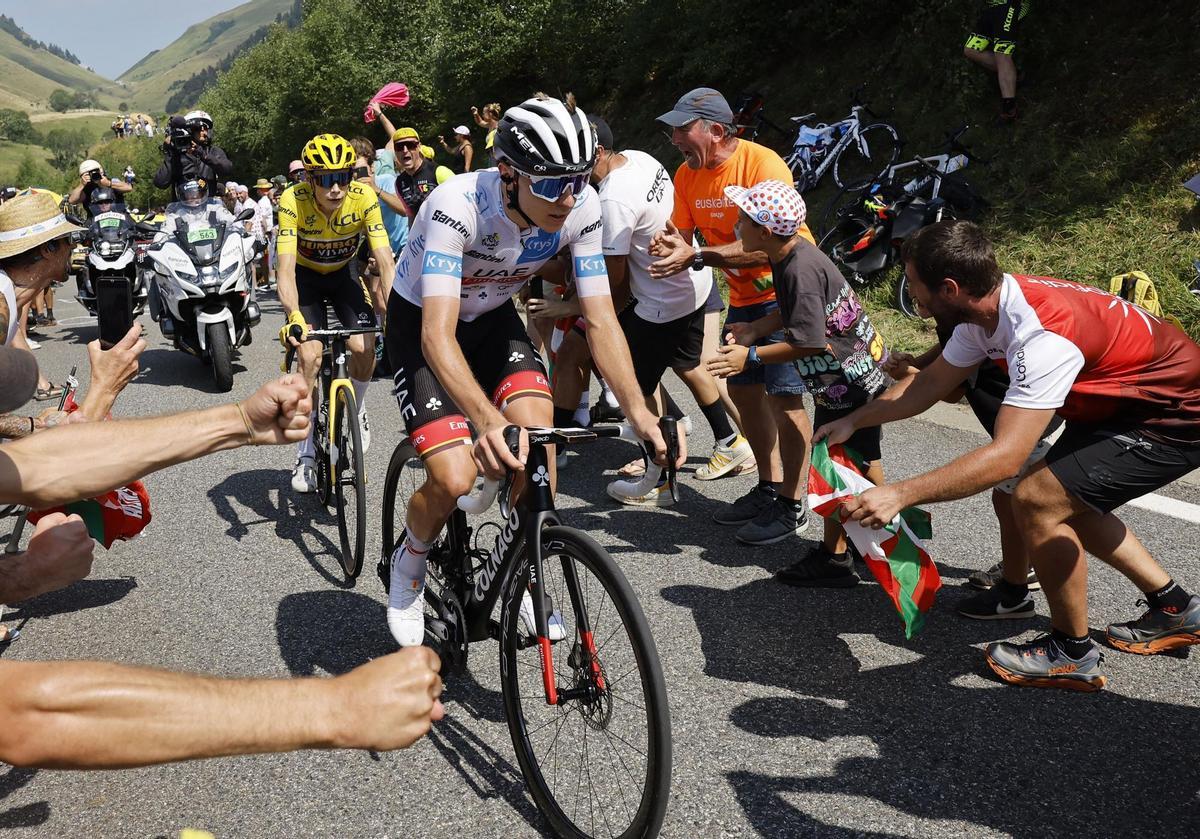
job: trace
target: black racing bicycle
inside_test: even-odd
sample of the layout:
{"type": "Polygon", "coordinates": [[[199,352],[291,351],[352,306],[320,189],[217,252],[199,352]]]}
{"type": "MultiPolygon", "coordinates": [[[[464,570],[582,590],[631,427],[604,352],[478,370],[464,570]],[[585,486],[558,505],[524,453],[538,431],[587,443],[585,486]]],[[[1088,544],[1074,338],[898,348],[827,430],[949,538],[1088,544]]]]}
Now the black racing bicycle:
{"type": "MultiPolygon", "coordinates": [[[[525,488],[515,506],[510,506],[511,472],[503,482],[486,481],[479,496],[464,496],[430,551],[426,587],[426,641],[442,656],[444,676],[465,670],[469,643],[492,639],[499,641],[503,704],[518,762],[535,803],[557,835],[565,837],[656,837],[664,820],[671,780],[672,744],[665,680],[648,623],[633,591],[614,559],[587,534],[561,524],[551,493],[547,446],[574,446],[604,438],[633,436],[626,425],[588,428],[530,428],[525,488]],[[485,512],[499,494],[501,521],[470,528],[465,515],[485,512]],[[481,539],[490,528],[497,530],[490,549],[481,539]]],[[[402,540],[408,502],[425,479],[424,466],[411,441],[403,440],[392,454],[386,477],[383,508],[383,557],[378,570],[387,588],[390,556],[402,540]]],[[[679,448],[673,418],[661,421],[672,464],[679,448]]],[[[644,479],[647,491],[657,483],[661,469],[651,464],[644,479]]],[[[504,434],[511,450],[516,451],[520,429],[511,425],[504,434]]],[[[674,486],[673,466],[666,478],[674,486]]]]}
{"type": "MultiPolygon", "coordinates": [[[[378,333],[379,327],[309,330],[303,340],[321,340],[324,347],[316,395],[317,405],[315,430],[317,495],[323,506],[328,507],[332,498],[335,503],[341,551],[339,560],[348,580],[352,583],[360,573],[365,552],[366,530],[366,478],[358,407],[347,367],[347,340],[354,335],[378,333]]],[[[295,347],[289,347],[283,369],[290,369],[295,356],[295,347]]]]}

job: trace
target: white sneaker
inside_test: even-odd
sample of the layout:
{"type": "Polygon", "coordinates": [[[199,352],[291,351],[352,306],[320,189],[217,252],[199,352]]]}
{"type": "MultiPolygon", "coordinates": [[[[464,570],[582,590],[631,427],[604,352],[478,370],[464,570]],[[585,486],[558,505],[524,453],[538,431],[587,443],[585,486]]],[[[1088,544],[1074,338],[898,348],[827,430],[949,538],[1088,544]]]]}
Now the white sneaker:
{"type": "Polygon", "coordinates": [[[694,476],[699,480],[713,480],[735,471],[754,455],[748,442],[742,435],[737,434],[728,446],[716,445],[708,463],[697,468],[694,476]]]}
{"type": "Polygon", "coordinates": [[[389,598],[387,613],[387,623],[392,636],[401,647],[420,646],[424,639],[424,601],[425,587],[423,578],[413,578],[401,572],[395,556],[403,549],[403,544],[393,553],[390,570],[389,598]]]}
{"type": "MultiPolygon", "coordinates": [[[[536,620],[530,593],[527,589],[523,595],[519,613],[519,617],[525,632],[531,636],[536,636],[536,620]]],[[[551,611],[548,621],[548,636],[550,641],[556,642],[564,639],[566,635],[565,628],[560,611],[556,608],[551,611]]]]}
{"type": "Polygon", "coordinates": [[[689,438],[692,434],[693,430],[692,422],[690,416],[685,415],[677,420],[677,427],[682,429],[689,438]]]}
{"type": "Polygon", "coordinates": [[[607,486],[606,491],[610,497],[622,504],[633,506],[643,506],[668,507],[674,505],[674,500],[666,483],[652,489],[644,495],[637,495],[632,492],[638,482],[634,481],[614,481],[607,486]]]}
{"type": "Polygon", "coordinates": [[[26,336],[26,342],[28,346],[31,350],[36,350],[41,348],[41,344],[33,339],[26,336]]]}
{"type": "Polygon", "coordinates": [[[370,444],[371,436],[366,408],[365,406],[361,406],[359,411],[358,418],[360,429],[360,435],[362,452],[359,454],[365,454],[369,448],[370,444]]]}
{"type": "Polygon", "coordinates": [[[291,486],[296,493],[306,494],[314,492],[317,485],[315,467],[315,459],[310,456],[303,456],[298,458],[292,473],[291,486]]]}

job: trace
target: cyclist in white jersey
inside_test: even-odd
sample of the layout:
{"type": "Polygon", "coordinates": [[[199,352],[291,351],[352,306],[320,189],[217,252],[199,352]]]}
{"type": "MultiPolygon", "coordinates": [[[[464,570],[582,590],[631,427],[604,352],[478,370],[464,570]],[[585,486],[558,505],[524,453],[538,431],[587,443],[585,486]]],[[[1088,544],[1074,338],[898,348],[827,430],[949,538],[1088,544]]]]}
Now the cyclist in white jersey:
{"type": "MultiPolygon", "coordinates": [[[[566,268],[558,254],[565,250],[579,290],[595,361],[615,392],[634,430],[654,446],[660,464],[667,451],[655,417],[641,397],[627,347],[612,305],[602,248],[600,202],[588,179],[595,160],[595,135],[584,113],[548,98],[532,99],[508,110],[500,121],[494,144],[497,168],[459,175],[436,188],[421,206],[400,259],[388,308],[386,346],[394,374],[395,392],[407,430],[426,467],[426,480],[409,502],[404,540],[379,571],[389,591],[388,625],[401,647],[423,642],[425,554],[453,510],[458,497],[470,491],[479,471],[497,478],[508,468],[521,472],[528,447],[527,435],[522,431],[518,457],[509,453],[502,434],[508,425],[550,425],[553,407],[546,372],[510,299],[533,274],[549,275],[566,268]],[[472,448],[468,419],[478,437],[472,448]]],[[[560,620],[551,630],[552,641],[563,632],[560,620]]]]}

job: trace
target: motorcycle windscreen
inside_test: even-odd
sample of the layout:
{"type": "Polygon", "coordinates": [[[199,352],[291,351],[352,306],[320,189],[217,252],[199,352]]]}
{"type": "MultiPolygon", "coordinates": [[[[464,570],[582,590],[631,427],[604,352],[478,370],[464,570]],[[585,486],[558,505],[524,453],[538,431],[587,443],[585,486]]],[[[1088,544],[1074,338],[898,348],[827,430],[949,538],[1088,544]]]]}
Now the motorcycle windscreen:
{"type": "Polygon", "coordinates": [[[219,256],[224,237],[222,224],[215,227],[208,226],[192,227],[180,232],[178,237],[184,249],[195,265],[202,266],[214,263],[219,256]]]}
{"type": "Polygon", "coordinates": [[[117,242],[125,239],[132,227],[129,223],[128,217],[124,214],[119,212],[109,212],[96,215],[92,220],[91,233],[93,241],[98,242],[104,241],[111,242],[117,242]]]}

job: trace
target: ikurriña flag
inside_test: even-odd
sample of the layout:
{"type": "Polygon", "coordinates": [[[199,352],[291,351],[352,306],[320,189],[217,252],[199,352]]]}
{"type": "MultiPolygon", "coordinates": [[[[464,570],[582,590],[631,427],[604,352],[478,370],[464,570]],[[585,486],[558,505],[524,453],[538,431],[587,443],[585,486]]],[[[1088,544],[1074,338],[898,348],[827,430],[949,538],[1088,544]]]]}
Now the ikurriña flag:
{"type": "MultiPolygon", "coordinates": [[[[924,546],[924,541],[932,537],[931,521],[928,512],[912,506],[904,510],[886,527],[876,531],[853,521],[841,522],[847,535],[894,604],[904,623],[906,637],[910,639],[923,628],[925,617],[932,606],[941,582],[936,566],[924,546]]],[[[865,477],[862,459],[856,452],[841,445],[829,446],[823,441],[813,446],[808,487],[809,508],[823,517],[841,520],[836,511],[844,500],[858,495],[875,485],[865,477]]]]}

